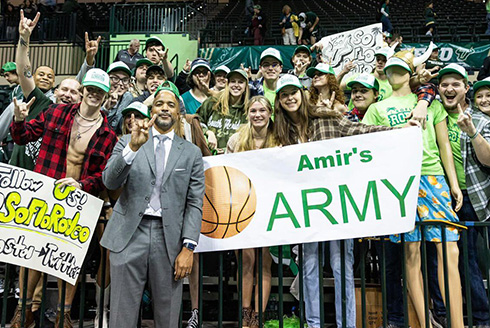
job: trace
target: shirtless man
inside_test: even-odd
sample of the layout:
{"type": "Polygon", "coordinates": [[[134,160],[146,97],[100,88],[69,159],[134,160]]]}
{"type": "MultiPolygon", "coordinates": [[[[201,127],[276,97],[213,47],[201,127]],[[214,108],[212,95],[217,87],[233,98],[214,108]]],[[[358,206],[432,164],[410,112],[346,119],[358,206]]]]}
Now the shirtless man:
{"type": "MultiPolygon", "coordinates": [[[[100,110],[110,88],[109,74],[99,69],[92,69],[85,76],[82,82],[83,90],[83,101],[79,103],[62,103],[51,106],[46,110],[41,112],[36,118],[26,122],[31,107],[35,100],[35,96],[27,103],[22,103],[15,100],[14,118],[10,129],[12,137],[15,143],[21,145],[38,140],[42,137],[39,153],[35,164],[34,171],[56,179],[58,184],[74,186],[93,195],[98,195],[103,188],[101,174],[117,140],[115,133],[109,127],[106,116],[100,110]],[[48,124],[55,129],[47,129],[48,124]]],[[[76,286],[66,284],[66,297],[63,305],[59,304],[56,327],[72,327],[70,315],[71,304],[75,295],[76,286]],[[64,307],[63,321],[60,325],[61,311],[64,307]]],[[[29,270],[26,299],[21,301],[26,304],[25,326],[30,326],[28,321],[32,319],[31,305],[33,293],[40,276],[40,272],[29,270]]],[[[32,21],[24,17],[21,11],[20,42],[20,48],[29,46],[29,37],[37,22],[39,15],[32,21]]],[[[20,305],[18,307],[11,324],[13,328],[21,327],[20,305]]],[[[30,76],[30,64],[19,64],[19,69],[24,72],[25,77],[30,76]]],[[[58,279],[59,291],[59,302],[61,302],[61,283],[58,279]]]]}

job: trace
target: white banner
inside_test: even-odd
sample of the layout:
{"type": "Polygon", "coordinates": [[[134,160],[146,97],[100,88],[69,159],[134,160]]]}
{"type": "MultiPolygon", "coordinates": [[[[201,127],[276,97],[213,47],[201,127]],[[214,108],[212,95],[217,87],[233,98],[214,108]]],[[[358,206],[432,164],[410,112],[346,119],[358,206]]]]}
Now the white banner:
{"type": "Polygon", "coordinates": [[[74,285],[79,274],[99,217],[103,202],[99,199],[73,187],[60,188],[54,185],[55,180],[46,176],[6,164],[0,163],[0,261],[34,269],[60,278],[74,285]]]}
{"type": "Polygon", "coordinates": [[[374,24],[343,32],[327,36],[320,40],[323,45],[322,56],[330,65],[338,76],[345,64],[353,59],[355,66],[346,76],[347,77],[353,74],[366,73],[371,73],[375,65],[375,51],[383,46],[382,23],[374,24]]]}
{"type": "Polygon", "coordinates": [[[307,143],[297,145],[209,157],[205,157],[206,192],[204,200],[202,229],[197,251],[227,250],[384,235],[407,232],[414,228],[422,159],[422,133],[417,127],[307,143]]]}

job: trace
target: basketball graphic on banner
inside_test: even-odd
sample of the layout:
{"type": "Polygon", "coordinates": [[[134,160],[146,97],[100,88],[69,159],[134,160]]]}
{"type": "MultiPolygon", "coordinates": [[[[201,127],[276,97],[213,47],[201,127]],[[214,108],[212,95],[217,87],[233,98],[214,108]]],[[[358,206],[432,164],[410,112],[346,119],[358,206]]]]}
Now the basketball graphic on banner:
{"type": "Polygon", "coordinates": [[[232,167],[224,166],[217,166],[209,168],[205,172],[205,192],[203,208],[203,215],[201,233],[208,237],[216,239],[222,239],[231,237],[236,235],[243,231],[251,222],[256,210],[256,194],[255,189],[250,179],[242,172],[232,167]]]}

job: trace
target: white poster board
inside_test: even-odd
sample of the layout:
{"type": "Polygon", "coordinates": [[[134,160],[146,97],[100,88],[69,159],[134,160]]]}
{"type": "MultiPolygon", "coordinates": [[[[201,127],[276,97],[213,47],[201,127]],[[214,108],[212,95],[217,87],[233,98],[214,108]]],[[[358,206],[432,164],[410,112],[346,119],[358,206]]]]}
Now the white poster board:
{"type": "Polygon", "coordinates": [[[228,250],[383,235],[407,232],[414,228],[422,158],[422,134],[419,128],[402,129],[290,146],[209,157],[205,157],[206,192],[204,200],[202,229],[197,251],[228,250]]]}
{"type": "Polygon", "coordinates": [[[71,284],[75,284],[79,274],[99,217],[103,202],[99,199],[73,187],[60,188],[54,184],[55,180],[46,176],[24,169],[0,163],[0,262],[5,262],[37,270],[60,278],[71,284]]]}
{"type": "Polygon", "coordinates": [[[343,68],[345,64],[353,59],[355,66],[345,77],[355,74],[366,73],[371,73],[375,65],[375,51],[383,47],[382,23],[374,24],[335,34],[324,37],[319,41],[323,44],[322,57],[334,70],[337,76],[343,68]]]}

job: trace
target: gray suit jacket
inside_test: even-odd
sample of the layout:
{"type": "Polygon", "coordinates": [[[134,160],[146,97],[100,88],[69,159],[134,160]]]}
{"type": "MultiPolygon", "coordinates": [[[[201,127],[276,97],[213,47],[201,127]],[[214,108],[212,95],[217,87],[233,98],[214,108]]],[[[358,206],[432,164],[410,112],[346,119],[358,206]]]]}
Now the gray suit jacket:
{"type": "MultiPolygon", "coordinates": [[[[181,250],[183,239],[187,238],[197,242],[199,238],[202,216],[202,208],[204,192],[204,176],[202,156],[198,147],[175,135],[166,165],[161,192],[162,216],[166,246],[171,263],[175,263],[175,259],[181,250]]],[[[153,139],[151,131],[149,139],[139,150],[132,164],[128,166],[122,156],[123,150],[130,140],[130,135],[123,136],[116,145],[102,175],[104,185],[110,190],[114,190],[124,186],[123,190],[114,208],[113,214],[108,223],[100,243],[104,247],[113,252],[120,252],[126,247],[137,228],[149,203],[150,198],[155,181],[155,163],[153,139]]]]}

